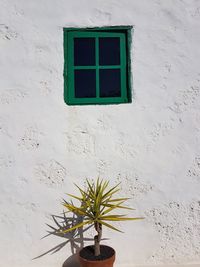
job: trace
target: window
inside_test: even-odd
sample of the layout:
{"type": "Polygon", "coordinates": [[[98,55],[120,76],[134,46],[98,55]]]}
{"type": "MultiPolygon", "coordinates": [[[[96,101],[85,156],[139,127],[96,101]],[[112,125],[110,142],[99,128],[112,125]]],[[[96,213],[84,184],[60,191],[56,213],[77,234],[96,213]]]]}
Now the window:
{"type": "Polygon", "coordinates": [[[130,55],[131,32],[132,26],[120,26],[118,27],[92,28],[84,29],[64,28],[64,57],[65,61],[64,68],[64,94],[65,102],[70,105],[91,104],[105,104],[124,103],[131,102],[130,55]]]}

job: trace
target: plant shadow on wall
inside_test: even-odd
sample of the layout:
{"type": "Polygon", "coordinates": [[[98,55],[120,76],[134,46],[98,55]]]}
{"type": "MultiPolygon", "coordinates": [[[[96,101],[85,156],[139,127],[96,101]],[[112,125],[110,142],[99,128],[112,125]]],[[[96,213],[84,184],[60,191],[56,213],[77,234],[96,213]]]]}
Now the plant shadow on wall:
{"type": "Polygon", "coordinates": [[[92,228],[92,225],[90,225],[84,229],[81,227],[77,229],[75,229],[69,232],[65,233],[68,229],[70,229],[76,225],[82,223],[83,219],[82,216],[81,216],[74,214],[70,218],[68,215],[67,217],[65,212],[64,212],[60,215],[51,215],[52,218],[54,222],[54,225],[50,225],[48,224],[46,225],[50,228],[47,232],[48,234],[41,238],[43,239],[52,235],[65,239],[67,240],[57,245],[49,250],[34,258],[33,259],[33,260],[38,259],[48,254],[53,254],[58,252],[62,249],[69,243],[72,255],[63,263],[63,267],[79,267],[80,265],[78,261],[77,260],[77,254],[84,246],[84,242],[87,241],[91,241],[94,239],[90,238],[84,238],[84,232],[85,232],[91,228],[92,228]]]}
{"type": "Polygon", "coordinates": [[[116,198],[115,194],[122,189],[119,188],[120,183],[113,187],[109,187],[109,181],[103,181],[98,178],[96,182],[90,181],[86,179],[86,188],[82,189],[76,185],[79,191],[80,196],[68,194],[68,195],[80,203],[76,206],[72,200],[69,202],[64,200],[63,204],[66,209],[62,216],[52,216],[55,223],[56,227],[49,225],[47,226],[51,229],[46,236],[52,235],[67,238],[67,241],[63,242],[55,247],[35,258],[39,258],[49,253],[56,253],[68,243],[70,243],[72,255],[63,263],[63,267],[78,267],[80,261],[82,267],[101,267],[103,266],[112,267],[115,260],[115,249],[105,245],[100,245],[101,240],[107,240],[102,238],[102,230],[103,226],[119,232],[123,232],[109,223],[121,221],[135,220],[144,219],[140,217],[129,218],[124,214],[116,214],[114,210],[119,209],[133,210],[133,209],[123,205],[124,202],[130,198],[116,198]],[[83,233],[92,227],[97,232],[93,239],[83,237],[83,233]],[[90,241],[93,240],[93,245],[84,247],[84,241],[90,241]],[[67,217],[66,214],[73,214],[73,217],[67,217]]]}

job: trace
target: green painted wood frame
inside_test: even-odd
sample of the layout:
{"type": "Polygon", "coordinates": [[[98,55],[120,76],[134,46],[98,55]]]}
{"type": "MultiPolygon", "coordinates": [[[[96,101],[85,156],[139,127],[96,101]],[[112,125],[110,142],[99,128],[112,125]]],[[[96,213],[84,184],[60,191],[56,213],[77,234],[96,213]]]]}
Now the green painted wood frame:
{"type": "Polygon", "coordinates": [[[130,31],[133,28],[130,26],[122,26],[122,27],[100,28],[79,29],[71,28],[64,28],[64,88],[64,96],[65,102],[69,105],[97,104],[113,104],[126,103],[131,102],[131,90],[130,67],[130,46],[131,38],[130,32],[127,36],[124,31],[125,29],[130,31]],[[92,69],[96,70],[96,98],[75,98],[74,79],[74,69],[92,69]],[[74,66],[74,50],[73,40],[76,36],[78,38],[87,37],[91,37],[95,38],[95,48],[96,66],[74,66]],[[120,69],[121,77],[121,97],[99,97],[99,69],[120,69]],[[98,38],[102,37],[119,37],[120,41],[120,65],[116,65],[102,66],[99,65],[99,53],[98,38]],[[120,29],[123,32],[119,32],[120,29]],[[113,28],[115,28],[114,32],[113,28]]]}

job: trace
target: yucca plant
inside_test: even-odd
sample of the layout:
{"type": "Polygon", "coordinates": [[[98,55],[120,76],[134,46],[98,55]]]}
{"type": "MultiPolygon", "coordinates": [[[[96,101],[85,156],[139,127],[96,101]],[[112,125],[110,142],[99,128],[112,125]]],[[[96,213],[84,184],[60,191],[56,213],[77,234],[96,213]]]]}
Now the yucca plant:
{"type": "Polygon", "coordinates": [[[117,209],[122,209],[131,210],[133,209],[123,205],[124,202],[130,198],[115,198],[114,196],[120,189],[120,184],[110,188],[109,185],[109,181],[97,179],[96,183],[86,179],[86,189],[82,189],[76,185],[81,195],[79,196],[68,194],[71,197],[79,201],[81,205],[77,206],[72,202],[74,201],[68,202],[64,200],[63,206],[67,209],[67,212],[72,212],[78,216],[82,218],[81,222],[70,228],[62,231],[64,233],[66,233],[82,227],[86,225],[90,225],[93,224],[95,229],[97,233],[94,237],[94,250],[95,256],[100,256],[100,243],[102,235],[102,227],[104,226],[116,231],[123,232],[109,223],[112,222],[122,221],[135,220],[143,219],[139,217],[133,218],[129,218],[122,214],[116,214],[112,213],[117,209]]]}

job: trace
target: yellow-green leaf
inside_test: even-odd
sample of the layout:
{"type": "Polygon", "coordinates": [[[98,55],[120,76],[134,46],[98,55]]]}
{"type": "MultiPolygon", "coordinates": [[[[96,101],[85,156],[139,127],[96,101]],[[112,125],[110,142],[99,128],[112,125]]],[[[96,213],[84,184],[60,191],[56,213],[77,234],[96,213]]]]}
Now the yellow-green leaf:
{"type": "Polygon", "coordinates": [[[100,217],[100,220],[113,221],[123,221],[134,220],[138,220],[143,219],[145,218],[139,218],[141,217],[135,218],[129,218],[125,217],[127,218],[121,217],[117,217],[109,216],[111,217],[107,216],[104,216],[100,217]]]}
{"type": "MultiPolygon", "coordinates": [[[[115,205],[108,205],[109,208],[105,210],[102,211],[102,214],[106,214],[115,209],[120,207],[120,204],[124,202],[123,201],[115,205]]],[[[106,205],[105,205],[103,206],[108,206],[106,205]]]]}
{"type": "Polygon", "coordinates": [[[67,192],[67,195],[72,197],[78,200],[82,201],[83,199],[83,198],[75,196],[76,195],[68,194],[67,192]]]}
{"type": "Polygon", "coordinates": [[[87,224],[89,224],[93,222],[92,220],[88,220],[84,222],[82,222],[68,229],[59,231],[59,232],[64,233],[66,233],[74,230],[82,227],[87,224]]]}
{"type": "Polygon", "coordinates": [[[86,211],[81,209],[81,208],[76,207],[70,204],[64,204],[65,207],[72,212],[73,212],[80,215],[84,216],[88,214],[87,213],[86,211]]]}
{"type": "Polygon", "coordinates": [[[112,202],[125,201],[131,199],[129,198],[120,198],[116,199],[112,199],[108,201],[110,202],[112,202]]]}
{"type": "MultiPolygon", "coordinates": [[[[119,202],[118,204],[115,205],[111,204],[103,204],[103,206],[107,207],[111,207],[109,208],[114,207],[124,209],[132,210],[136,210],[135,209],[125,206],[121,206],[119,202]]],[[[123,203],[123,202],[122,201],[122,203],[123,203]]]]}
{"type": "Polygon", "coordinates": [[[106,193],[103,195],[102,199],[104,199],[110,196],[111,196],[121,190],[119,189],[115,189],[115,190],[113,189],[117,187],[114,187],[114,188],[110,190],[106,193]]]}
{"type": "Polygon", "coordinates": [[[98,220],[98,222],[102,224],[103,225],[104,225],[109,228],[116,231],[123,233],[122,231],[107,223],[101,220],[98,220]]]}

